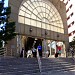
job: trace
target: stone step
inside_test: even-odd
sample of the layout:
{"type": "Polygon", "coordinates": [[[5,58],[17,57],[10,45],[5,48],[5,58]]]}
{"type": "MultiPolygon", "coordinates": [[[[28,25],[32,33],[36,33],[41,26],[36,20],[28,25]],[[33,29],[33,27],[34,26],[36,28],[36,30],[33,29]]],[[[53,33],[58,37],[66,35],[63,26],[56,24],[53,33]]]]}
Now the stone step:
{"type": "Polygon", "coordinates": [[[54,75],[53,73],[55,73],[55,75],[57,75],[59,75],[56,73],[61,72],[62,73],[63,71],[64,73],[67,72],[75,71],[75,65],[72,60],[72,59],[58,58],[50,58],[52,59],[48,58],[47,59],[45,58],[41,58],[42,66],[42,73],[40,74],[38,63],[36,58],[1,58],[0,61],[0,75],[52,75],[53,74],[54,75]]]}
{"type": "Polygon", "coordinates": [[[55,59],[57,58],[53,59],[55,58],[51,59],[46,58],[48,59],[45,58],[44,60],[43,58],[41,59],[42,65],[42,72],[49,72],[47,71],[52,72],[58,72],[62,71],[60,72],[65,71],[69,71],[67,72],[71,71],[75,71],[75,64],[70,60],[72,59],[67,59],[63,58],[62,60],[62,58],[58,59],[59,58],[55,59]],[[69,63],[69,61],[70,61],[70,62],[69,63]]]}
{"type": "Polygon", "coordinates": [[[34,74],[40,73],[39,70],[37,59],[33,58],[29,59],[31,58],[26,59],[28,58],[1,58],[0,61],[1,59],[0,64],[0,75],[18,75],[31,74],[33,75],[34,74]]]}

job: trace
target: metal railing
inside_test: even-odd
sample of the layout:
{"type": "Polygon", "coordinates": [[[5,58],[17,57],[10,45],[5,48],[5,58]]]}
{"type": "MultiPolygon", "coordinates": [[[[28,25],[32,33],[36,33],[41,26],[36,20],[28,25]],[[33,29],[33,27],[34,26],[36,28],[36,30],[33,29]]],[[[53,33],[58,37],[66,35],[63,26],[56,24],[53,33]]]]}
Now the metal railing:
{"type": "Polygon", "coordinates": [[[42,69],[41,62],[41,61],[38,50],[38,47],[37,50],[37,57],[39,68],[41,74],[42,69]]]}
{"type": "Polygon", "coordinates": [[[6,54],[6,48],[0,48],[0,56],[5,56],[6,54]]]}

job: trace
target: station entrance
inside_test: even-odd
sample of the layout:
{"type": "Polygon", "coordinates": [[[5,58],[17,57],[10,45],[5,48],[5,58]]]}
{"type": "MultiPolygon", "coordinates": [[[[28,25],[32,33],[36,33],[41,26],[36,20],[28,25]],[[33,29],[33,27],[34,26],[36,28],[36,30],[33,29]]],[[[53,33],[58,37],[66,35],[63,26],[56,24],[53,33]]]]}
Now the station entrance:
{"type": "Polygon", "coordinates": [[[42,47],[42,39],[37,38],[37,39],[32,37],[28,37],[26,42],[25,43],[25,50],[27,51],[33,47],[36,49],[38,48],[36,47],[40,44],[42,47]]]}
{"type": "MultiPolygon", "coordinates": [[[[23,49],[22,48],[22,46],[27,54],[27,52],[30,48],[31,50],[33,46],[36,50],[39,44],[42,46],[42,57],[53,57],[51,58],[55,57],[55,53],[56,53],[58,48],[59,49],[61,50],[61,57],[66,57],[65,46],[65,45],[62,41],[58,41],[46,39],[37,38],[33,37],[30,37],[22,36],[21,39],[20,45],[21,43],[20,50],[23,49]]],[[[21,52],[22,51],[20,51],[20,52],[21,52]]]]}

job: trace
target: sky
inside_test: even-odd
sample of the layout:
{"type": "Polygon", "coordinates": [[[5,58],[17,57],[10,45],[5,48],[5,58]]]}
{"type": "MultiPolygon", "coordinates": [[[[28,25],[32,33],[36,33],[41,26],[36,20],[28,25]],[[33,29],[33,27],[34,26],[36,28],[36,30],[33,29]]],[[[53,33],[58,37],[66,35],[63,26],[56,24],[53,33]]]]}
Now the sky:
{"type": "Polygon", "coordinates": [[[5,5],[3,6],[7,7],[8,5],[8,0],[5,0],[5,5]]]}
{"type": "MultiPolygon", "coordinates": [[[[5,0],[4,8],[5,7],[9,6],[8,5],[8,0],[5,0]]],[[[0,28],[2,26],[1,24],[0,28]]],[[[0,0],[0,1],[1,1],[2,0],[0,0]]]]}
{"type": "MultiPolygon", "coordinates": [[[[7,7],[8,5],[8,0],[5,0],[5,2],[4,6],[7,7]]],[[[2,0],[0,0],[0,1],[1,1],[2,0]]]]}

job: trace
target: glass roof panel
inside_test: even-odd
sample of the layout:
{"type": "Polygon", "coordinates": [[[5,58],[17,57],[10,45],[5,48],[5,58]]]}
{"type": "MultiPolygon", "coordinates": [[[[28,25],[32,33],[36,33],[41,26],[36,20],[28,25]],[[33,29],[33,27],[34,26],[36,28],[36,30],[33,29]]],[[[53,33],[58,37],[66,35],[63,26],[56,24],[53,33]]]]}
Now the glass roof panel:
{"type": "Polygon", "coordinates": [[[26,17],[30,18],[30,14],[26,13],[25,12],[25,17],[26,17]]]}
{"type": "Polygon", "coordinates": [[[25,12],[21,10],[19,11],[19,15],[25,16],[25,12]]]}
{"type": "Polygon", "coordinates": [[[36,17],[33,13],[31,16],[32,19],[36,19],[36,17]]]}
{"type": "Polygon", "coordinates": [[[38,11],[36,9],[32,12],[36,15],[38,14],[38,11]]]}
{"type": "Polygon", "coordinates": [[[22,4],[25,5],[23,6],[28,7],[28,4],[26,2],[22,4]]]}
{"type": "MultiPolygon", "coordinates": [[[[51,27],[51,29],[53,31],[55,30],[56,32],[61,32],[61,33],[64,33],[64,32],[62,28],[63,28],[63,23],[60,15],[58,11],[54,6],[52,3],[49,2],[46,2],[42,0],[27,0],[26,2],[23,1],[23,3],[21,4],[21,6],[20,6],[19,15],[21,15],[21,16],[19,16],[19,22],[21,22],[20,20],[20,18],[22,18],[22,20],[24,20],[24,17],[25,17],[25,21],[27,21],[27,22],[25,22],[27,24],[29,25],[30,23],[28,23],[28,19],[30,21],[32,26],[39,27],[39,28],[47,29],[47,30],[50,30],[50,28],[49,27],[51,27]],[[21,16],[24,16],[24,17],[21,17],[21,16]],[[39,26],[36,25],[39,24],[39,26]],[[53,27],[55,27],[53,28],[53,27]],[[47,25],[47,26],[46,26],[47,25]],[[58,30],[58,31],[57,31],[58,30]]],[[[22,21],[22,23],[24,23],[24,21],[22,21]]]]}
{"type": "Polygon", "coordinates": [[[41,7],[38,7],[36,8],[38,12],[42,12],[41,7]]]}
{"type": "Polygon", "coordinates": [[[20,9],[24,11],[26,11],[26,8],[23,6],[21,6],[20,9]]]}

